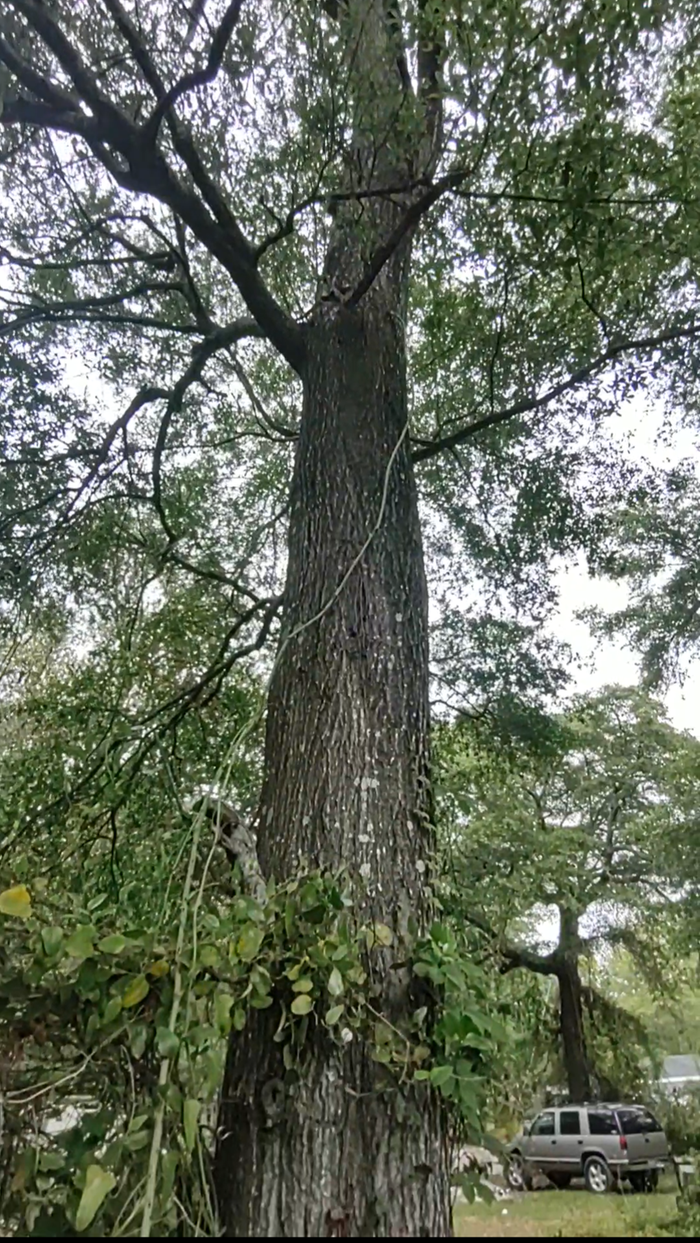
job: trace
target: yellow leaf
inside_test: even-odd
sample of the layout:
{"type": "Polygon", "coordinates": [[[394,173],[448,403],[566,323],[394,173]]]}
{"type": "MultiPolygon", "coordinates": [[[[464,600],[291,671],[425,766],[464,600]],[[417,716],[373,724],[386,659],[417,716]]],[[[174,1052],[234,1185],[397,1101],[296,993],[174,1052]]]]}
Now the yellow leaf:
{"type": "Polygon", "coordinates": [[[31,915],[31,897],[27,888],[23,883],[10,888],[0,893],[0,913],[9,916],[25,919],[31,915]]]}
{"type": "Polygon", "coordinates": [[[122,1008],[129,1008],[138,1005],[145,998],[149,991],[150,986],[144,975],[140,975],[133,979],[122,998],[122,1008]]]}
{"type": "Polygon", "coordinates": [[[385,924],[377,922],[374,926],[374,934],[377,941],[380,944],[384,946],[390,946],[393,941],[393,935],[390,928],[385,924]]]}
{"type": "Polygon", "coordinates": [[[168,961],[161,959],[151,964],[147,969],[147,973],[154,978],[159,978],[168,973],[169,969],[168,961]]]}

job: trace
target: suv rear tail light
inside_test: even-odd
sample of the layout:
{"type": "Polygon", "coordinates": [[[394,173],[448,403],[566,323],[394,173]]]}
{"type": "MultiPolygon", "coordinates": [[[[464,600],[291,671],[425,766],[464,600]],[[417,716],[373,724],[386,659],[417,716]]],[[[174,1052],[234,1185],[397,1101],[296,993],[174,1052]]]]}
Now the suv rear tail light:
{"type": "Polygon", "coordinates": [[[622,1133],[619,1138],[619,1142],[621,1150],[626,1152],[628,1148],[628,1144],[627,1137],[622,1133]]]}

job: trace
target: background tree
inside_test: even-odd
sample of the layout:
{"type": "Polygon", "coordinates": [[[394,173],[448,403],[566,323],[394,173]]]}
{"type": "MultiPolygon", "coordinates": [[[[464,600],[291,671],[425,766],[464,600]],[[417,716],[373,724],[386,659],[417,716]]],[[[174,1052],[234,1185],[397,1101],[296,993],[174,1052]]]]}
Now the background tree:
{"type": "MultiPolygon", "coordinates": [[[[678,953],[668,932],[691,897],[697,818],[699,743],[670,727],[659,704],[638,691],[614,688],[601,695],[577,699],[555,725],[548,751],[521,751],[510,763],[493,750],[482,751],[472,724],[460,727],[450,738],[445,751],[444,801],[454,812],[444,841],[466,918],[498,938],[505,972],[520,968],[558,979],[560,1026],[565,1072],[572,1101],[590,1100],[605,1077],[603,1067],[594,1063],[586,1039],[586,1010],[590,1002],[593,1027],[605,1018],[606,1003],[582,977],[581,966],[608,945],[627,947],[639,968],[663,994],[665,963],[678,953]],[[559,930],[553,950],[542,949],[536,937],[517,939],[517,920],[555,910],[559,930]]],[[[617,1011],[622,1044],[624,1009],[617,1011]]],[[[627,1040],[633,1024],[628,1011],[627,1040]]]]}
{"type": "MultiPolygon", "coordinates": [[[[431,915],[432,800],[428,756],[428,619],[417,467],[437,603],[454,623],[454,583],[488,587],[525,622],[540,622],[552,603],[551,556],[597,543],[603,509],[636,475],[607,442],[603,418],[640,385],[690,367],[697,326],[695,185],[667,104],[696,38],[694,5],[637,3],[538,6],[350,0],[336,5],[209,2],[194,20],[183,5],[7,1],[2,13],[4,225],[4,621],[9,629],[36,612],[70,639],[91,642],[90,595],[127,547],[135,558],[132,630],[148,627],[164,580],[191,581],[212,641],[181,699],[196,709],[218,692],[235,663],[262,649],[284,603],[268,700],[262,792],[255,816],[260,863],[269,880],[287,881],[301,862],[348,870],[367,887],[364,913],[392,932],[375,966],[376,1004],[400,1031],[416,1007],[401,960],[431,915]],[[288,520],[287,567],[282,591],[281,531],[288,520]]],[[[309,1023],[303,1089],[298,1090],[275,1040],[282,1000],[277,996],[230,1039],[216,1182],[225,1230],[233,1235],[444,1234],[449,1231],[446,1124],[441,1101],[416,1081],[388,1092],[384,1072],[363,1042],[335,1042],[322,1024],[309,1023]],[[265,1088],[285,1084],[282,1118],[271,1125],[265,1088]]],[[[120,682],[110,688],[114,714],[133,712],[126,746],[117,738],[98,756],[87,739],[57,814],[108,772],[114,811],[150,746],[154,726],[120,682]]],[[[165,716],[155,733],[171,742],[181,718],[165,716]]],[[[435,650],[447,661],[460,620],[435,650]]]]}

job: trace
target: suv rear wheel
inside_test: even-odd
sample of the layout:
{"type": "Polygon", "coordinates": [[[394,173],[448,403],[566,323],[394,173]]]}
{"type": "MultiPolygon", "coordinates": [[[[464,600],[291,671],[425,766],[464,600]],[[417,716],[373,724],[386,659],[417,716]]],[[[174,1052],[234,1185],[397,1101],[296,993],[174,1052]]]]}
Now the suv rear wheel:
{"type": "Polygon", "coordinates": [[[633,1191],[639,1193],[652,1193],[657,1189],[659,1181],[659,1174],[658,1170],[650,1170],[631,1174],[629,1180],[633,1191]]]}
{"type": "Polygon", "coordinates": [[[584,1168],[584,1177],[586,1188],[594,1194],[605,1194],[610,1190],[613,1182],[612,1174],[605,1160],[598,1156],[590,1156],[586,1162],[584,1168]]]}

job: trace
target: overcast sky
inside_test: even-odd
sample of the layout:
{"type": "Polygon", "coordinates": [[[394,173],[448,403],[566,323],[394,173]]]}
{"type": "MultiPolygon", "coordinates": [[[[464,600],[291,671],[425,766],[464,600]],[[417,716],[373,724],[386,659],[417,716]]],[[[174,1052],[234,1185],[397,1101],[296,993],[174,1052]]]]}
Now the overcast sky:
{"type": "MultiPolygon", "coordinates": [[[[610,581],[589,579],[582,558],[579,564],[566,567],[560,575],[561,608],[550,629],[561,639],[570,645],[583,664],[574,677],[576,690],[591,690],[610,684],[632,685],[639,680],[639,659],[623,642],[599,641],[592,637],[588,626],[577,619],[576,613],[594,605],[612,613],[627,603],[627,590],[624,584],[610,581]]],[[[656,466],[668,466],[688,458],[697,459],[698,445],[695,431],[680,425],[675,428],[673,437],[661,436],[664,419],[663,410],[641,394],[637,400],[630,401],[612,425],[613,435],[624,444],[635,458],[652,460],[656,466]]],[[[700,737],[700,658],[687,665],[682,686],[673,686],[664,696],[672,722],[677,728],[686,729],[700,737]]]]}

